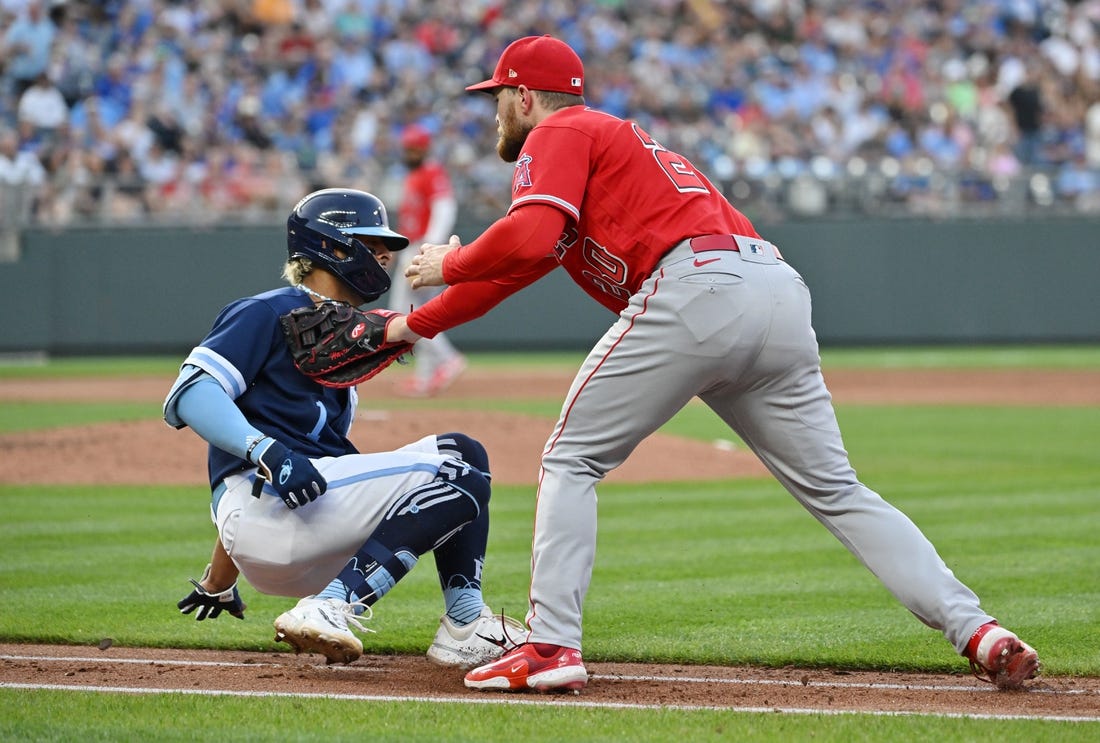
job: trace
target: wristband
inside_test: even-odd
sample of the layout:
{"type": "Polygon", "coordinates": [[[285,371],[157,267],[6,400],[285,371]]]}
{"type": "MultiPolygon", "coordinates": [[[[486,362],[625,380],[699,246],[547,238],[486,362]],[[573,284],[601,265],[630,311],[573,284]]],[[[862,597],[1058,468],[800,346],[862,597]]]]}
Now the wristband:
{"type": "Polygon", "coordinates": [[[247,448],[246,453],[246,460],[254,464],[259,464],[254,460],[252,458],[252,453],[259,443],[272,437],[266,435],[262,435],[251,442],[247,448]]]}

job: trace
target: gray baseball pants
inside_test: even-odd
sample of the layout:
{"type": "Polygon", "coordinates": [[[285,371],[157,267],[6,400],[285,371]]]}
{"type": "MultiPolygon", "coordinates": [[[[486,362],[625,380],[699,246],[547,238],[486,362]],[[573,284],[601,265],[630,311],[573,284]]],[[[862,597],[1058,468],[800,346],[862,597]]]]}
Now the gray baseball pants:
{"type": "Polygon", "coordinates": [[[697,395],[722,418],[794,497],[844,545],[923,623],[941,631],[960,654],[976,628],[994,619],[980,609],[978,597],[954,576],[914,522],[858,480],[847,454],[820,367],[818,345],[811,324],[811,295],[802,277],[765,242],[759,252],[718,250],[696,253],[685,240],[666,256],[584,361],[575,378],[543,455],[535,517],[529,614],[530,640],[581,649],[583,602],[590,583],[595,556],[597,525],[596,483],[627,458],[636,447],[697,395]]]}

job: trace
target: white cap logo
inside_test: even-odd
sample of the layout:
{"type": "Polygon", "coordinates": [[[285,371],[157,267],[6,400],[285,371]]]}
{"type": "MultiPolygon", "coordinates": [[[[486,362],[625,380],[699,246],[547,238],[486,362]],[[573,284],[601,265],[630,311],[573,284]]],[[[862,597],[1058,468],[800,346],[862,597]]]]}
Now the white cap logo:
{"type": "Polygon", "coordinates": [[[574,87],[580,87],[581,85],[581,78],[577,77],[573,77],[572,79],[571,77],[571,85],[574,87]]]}
{"type": "Polygon", "coordinates": [[[513,69],[509,68],[508,75],[509,78],[514,78],[518,77],[518,73],[513,69]]]}

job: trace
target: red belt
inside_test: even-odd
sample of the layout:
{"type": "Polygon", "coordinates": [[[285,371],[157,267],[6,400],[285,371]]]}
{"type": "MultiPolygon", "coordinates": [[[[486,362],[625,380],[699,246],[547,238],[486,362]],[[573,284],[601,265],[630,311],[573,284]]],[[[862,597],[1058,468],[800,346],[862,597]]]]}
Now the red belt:
{"type": "MultiPolygon", "coordinates": [[[[694,253],[698,253],[710,251],[726,251],[739,252],[739,246],[732,235],[724,234],[717,235],[708,235],[691,238],[689,240],[689,245],[694,253]]],[[[776,257],[782,260],[782,256],[777,248],[773,247],[775,249],[776,257]]]]}

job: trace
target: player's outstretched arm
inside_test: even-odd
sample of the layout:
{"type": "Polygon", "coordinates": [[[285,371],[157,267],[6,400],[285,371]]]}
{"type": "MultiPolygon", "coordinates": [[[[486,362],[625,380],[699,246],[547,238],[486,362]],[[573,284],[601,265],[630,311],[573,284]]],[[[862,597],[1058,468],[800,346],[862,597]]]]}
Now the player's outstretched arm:
{"type": "Polygon", "coordinates": [[[425,245],[406,270],[406,275],[413,288],[503,279],[525,272],[553,253],[553,249],[565,226],[566,218],[564,213],[554,207],[536,203],[516,209],[494,223],[480,236],[468,245],[461,246],[454,237],[447,245],[425,245]]]}

